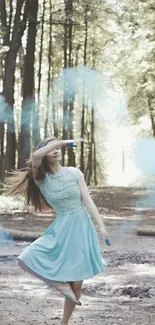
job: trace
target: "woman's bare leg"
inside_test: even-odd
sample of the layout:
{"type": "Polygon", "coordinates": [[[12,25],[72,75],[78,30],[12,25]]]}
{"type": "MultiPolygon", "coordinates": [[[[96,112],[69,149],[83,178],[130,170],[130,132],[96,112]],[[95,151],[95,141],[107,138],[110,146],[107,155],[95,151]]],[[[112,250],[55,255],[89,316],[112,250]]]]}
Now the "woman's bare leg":
{"type": "MultiPolygon", "coordinates": [[[[68,322],[72,314],[74,309],[75,309],[76,304],[69,299],[67,298],[65,298],[65,302],[64,306],[63,317],[61,323],[61,325],[68,325],[68,322]]],[[[78,282],[74,282],[70,283],[73,291],[77,299],[79,299],[81,294],[82,285],[83,281],[76,281],[78,282]]]]}
{"type": "Polygon", "coordinates": [[[34,275],[40,279],[44,281],[49,285],[54,287],[60,292],[64,295],[66,296],[66,295],[70,297],[71,300],[75,303],[79,304],[79,302],[77,300],[70,283],[68,282],[60,282],[54,281],[47,279],[46,279],[40,275],[30,269],[24,262],[19,259],[18,262],[18,263],[24,271],[28,271],[30,273],[34,275]]]}
{"type": "Polygon", "coordinates": [[[80,304],[80,303],[77,299],[72,287],[70,283],[66,282],[65,283],[59,282],[51,282],[52,285],[67,298],[67,296],[69,300],[70,300],[75,304],[80,304]]]}

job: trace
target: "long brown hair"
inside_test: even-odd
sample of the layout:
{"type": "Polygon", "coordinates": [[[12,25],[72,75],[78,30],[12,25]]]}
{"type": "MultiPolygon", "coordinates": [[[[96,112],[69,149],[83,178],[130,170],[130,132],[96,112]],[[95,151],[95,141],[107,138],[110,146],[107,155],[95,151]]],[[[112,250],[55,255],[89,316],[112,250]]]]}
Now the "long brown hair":
{"type": "MultiPolygon", "coordinates": [[[[46,210],[50,208],[51,210],[51,207],[46,200],[39,189],[34,180],[32,173],[32,160],[31,158],[26,162],[27,166],[28,167],[11,172],[9,177],[7,177],[7,182],[6,180],[7,185],[8,183],[9,189],[5,190],[6,194],[9,195],[15,195],[20,194],[24,196],[25,196],[25,206],[26,208],[31,205],[35,208],[35,211],[39,211],[46,210]]],[[[42,164],[39,166],[37,175],[35,178],[36,180],[41,181],[45,178],[46,174],[49,170],[47,159],[45,156],[42,160],[42,164]]],[[[35,151],[47,145],[47,143],[53,140],[58,140],[55,136],[51,136],[51,137],[46,138],[39,143],[36,148],[35,151]]]]}

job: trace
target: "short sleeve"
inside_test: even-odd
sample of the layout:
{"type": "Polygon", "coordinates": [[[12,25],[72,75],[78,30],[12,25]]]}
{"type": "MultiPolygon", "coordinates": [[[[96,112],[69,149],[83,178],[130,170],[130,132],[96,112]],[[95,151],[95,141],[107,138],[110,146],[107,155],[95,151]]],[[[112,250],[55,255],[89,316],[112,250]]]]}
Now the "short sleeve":
{"type": "Polygon", "coordinates": [[[75,167],[70,167],[71,170],[74,175],[74,177],[75,177],[77,181],[83,176],[85,175],[81,172],[81,170],[75,167]]]}

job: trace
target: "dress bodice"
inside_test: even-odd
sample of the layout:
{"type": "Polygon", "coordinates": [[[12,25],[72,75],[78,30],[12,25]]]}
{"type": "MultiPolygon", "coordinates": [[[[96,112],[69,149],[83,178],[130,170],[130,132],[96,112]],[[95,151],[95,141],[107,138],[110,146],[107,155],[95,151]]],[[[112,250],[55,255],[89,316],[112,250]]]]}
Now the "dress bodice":
{"type": "Polygon", "coordinates": [[[61,167],[63,168],[59,171],[53,174],[51,174],[47,172],[44,180],[40,183],[39,187],[41,192],[45,198],[46,200],[56,212],[56,214],[65,214],[79,209],[84,206],[82,201],[80,189],[78,185],[78,180],[83,174],[78,168],[72,167],[61,167]]]}

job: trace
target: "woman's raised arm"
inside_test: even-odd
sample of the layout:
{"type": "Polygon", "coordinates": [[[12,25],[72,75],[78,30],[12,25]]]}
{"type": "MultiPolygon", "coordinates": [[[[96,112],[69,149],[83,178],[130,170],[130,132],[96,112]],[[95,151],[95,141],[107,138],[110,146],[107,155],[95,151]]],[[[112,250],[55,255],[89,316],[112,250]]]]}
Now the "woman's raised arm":
{"type": "Polygon", "coordinates": [[[33,153],[32,158],[32,172],[34,176],[35,174],[36,176],[38,167],[42,164],[42,160],[44,156],[45,156],[51,151],[58,147],[67,146],[68,144],[81,142],[85,140],[82,138],[78,138],[76,139],[60,140],[51,140],[51,143],[46,145],[43,147],[38,149],[33,153]]]}
{"type": "Polygon", "coordinates": [[[36,150],[33,154],[32,157],[32,167],[38,167],[40,166],[42,162],[42,158],[47,155],[47,154],[53,150],[58,147],[60,147],[67,144],[65,143],[70,140],[61,140],[63,141],[56,140],[52,140],[50,144],[48,144],[41,148],[36,150]]]}

